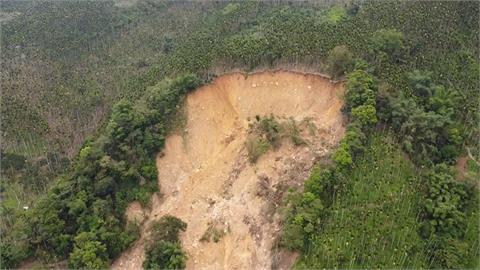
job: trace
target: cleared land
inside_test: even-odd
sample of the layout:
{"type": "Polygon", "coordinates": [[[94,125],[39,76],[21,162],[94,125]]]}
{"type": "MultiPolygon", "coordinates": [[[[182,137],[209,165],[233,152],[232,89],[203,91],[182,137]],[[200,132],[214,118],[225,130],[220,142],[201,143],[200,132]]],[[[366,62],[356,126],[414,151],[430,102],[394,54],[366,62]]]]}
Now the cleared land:
{"type": "Polygon", "coordinates": [[[153,196],[150,210],[139,209],[139,204],[131,205],[126,216],[139,218],[142,223],[142,235],[132,248],[123,253],[112,265],[117,269],[141,269],[144,258],[144,245],[150,223],[167,214],[174,215],[187,223],[188,227],[181,237],[183,246],[188,255],[187,269],[268,269],[274,264],[281,268],[290,266],[296,256],[272,254],[272,248],[280,231],[279,202],[289,186],[301,187],[313,164],[327,155],[343,136],[344,130],[341,110],[342,104],[343,84],[333,83],[322,76],[282,71],[251,74],[235,73],[219,77],[210,84],[198,89],[188,96],[186,102],[186,124],[179,133],[167,137],[165,150],[157,158],[161,195],[153,196]],[[262,155],[255,164],[249,162],[245,145],[248,135],[249,125],[257,116],[268,116],[272,114],[281,119],[293,118],[298,124],[307,120],[311,128],[300,132],[307,143],[297,147],[287,140],[282,141],[279,147],[262,155]]]}

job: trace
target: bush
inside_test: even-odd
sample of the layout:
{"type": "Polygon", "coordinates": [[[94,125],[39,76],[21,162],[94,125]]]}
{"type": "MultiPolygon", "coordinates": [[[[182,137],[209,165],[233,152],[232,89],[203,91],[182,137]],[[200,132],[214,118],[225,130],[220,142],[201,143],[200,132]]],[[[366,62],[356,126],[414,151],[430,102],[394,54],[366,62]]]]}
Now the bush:
{"type": "Polygon", "coordinates": [[[149,181],[154,181],[157,179],[158,175],[156,164],[153,161],[146,165],[141,168],[141,174],[143,177],[149,181]]]}
{"type": "Polygon", "coordinates": [[[329,53],[327,59],[327,63],[329,70],[330,75],[334,78],[337,78],[342,76],[352,68],[354,64],[353,55],[344,44],[340,46],[335,46],[329,53]]]}
{"type": "Polygon", "coordinates": [[[16,266],[29,257],[32,256],[31,251],[26,244],[22,241],[18,241],[18,239],[14,240],[10,239],[7,240],[5,236],[2,235],[2,238],[0,242],[0,267],[3,269],[14,269],[16,266]]]}
{"type": "Polygon", "coordinates": [[[377,91],[377,87],[373,77],[364,70],[356,70],[348,74],[347,78],[346,87],[345,99],[346,101],[344,106],[347,111],[350,111],[352,108],[364,105],[370,105],[375,106],[375,103],[377,91]]]}
{"type": "Polygon", "coordinates": [[[362,69],[358,69],[348,74],[347,78],[345,98],[346,101],[343,109],[347,114],[351,116],[351,121],[347,127],[347,131],[339,146],[332,157],[333,161],[338,165],[340,169],[345,169],[350,167],[353,163],[353,158],[361,154],[364,148],[363,146],[366,140],[365,132],[367,131],[377,123],[376,109],[377,87],[374,77],[362,69]]]}
{"type": "Polygon", "coordinates": [[[394,29],[382,29],[375,32],[371,40],[372,47],[372,55],[374,55],[374,61],[381,61],[385,60],[398,61],[403,54],[404,44],[404,38],[402,33],[394,29]]]}
{"type": "Polygon", "coordinates": [[[108,257],[106,246],[96,239],[96,235],[91,232],[84,232],[79,234],[75,238],[75,245],[73,250],[69,258],[69,267],[75,269],[104,269],[108,267],[107,261],[108,257]]]}
{"type": "Polygon", "coordinates": [[[175,217],[167,215],[162,217],[161,219],[153,224],[150,229],[150,233],[149,242],[146,246],[145,251],[146,257],[142,267],[145,269],[182,269],[185,267],[186,255],[184,251],[182,250],[179,239],[179,233],[186,230],[187,224],[175,217]]]}
{"type": "Polygon", "coordinates": [[[360,105],[360,106],[353,108],[351,112],[353,122],[359,122],[361,126],[366,127],[370,127],[376,124],[377,122],[376,109],[374,106],[370,105],[360,105]]]}
{"type": "Polygon", "coordinates": [[[353,160],[351,155],[350,152],[350,148],[346,142],[342,142],[333,155],[332,158],[337,165],[341,168],[345,169],[349,167],[353,164],[353,160]]]}
{"type": "Polygon", "coordinates": [[[459,125],[455,115],[455,109],[458,105],[458,95],[440,85],[435,85],[431,80],[428,73],[422,73],[418,71],[414,71],[408,75],[413,90],[414,96],[410,97],[402,93],[396,96],[389,96],[387,106],[388,107],[382,115],[401,136],[404,142],[404,148],[406,152],[413,156],[417,163],[426,163],[453,162],[454,157],[458,155],[460,146],[464,139],[459,131],[459,125]]]}
{"type": "Polygon", "coordinates": [[[261,134],[265,136],[269,144],[273,146],[273,147],[277,147],[281,136],[282,127],[278,121],[277,121],[273,115],[272,115],[268,117],[258,117],[257,115],[256,119],[258,122],[258,128],[261,134]]]}
{"type": "MultiPolygon", "coordinates": [[[[426,240],[430,242],[432,253],[429,257],[430,263],[433,267],[446,269],[463,268],[468,265],[470,256],[474,256],[475,252],[470,253],[469,246],[473,243],[463,240],[466,238],[467,226],[467,206],[476,201],[475,194],[479,191],[470,192],[465,183],[455,180],[452,175],[453,172],[444,164],[438,164],[426,176],[427,180],[426,184],[427,190],[425,196],[423,208],[424,216],[424,222],[421,229],[421,234],[426,240]]],[[[474,241],[478,241],[478,235],[477,235],[474,241]]]]}
{"type": "Polygon", "coordinates": [[[263,62],[268,61],[274,58],[270,52],[269,43],[262,33],[256,32],[246,33],[234,35],[226,39],[225,40],[223,45],[225,49],[222,52],[224,56],[228,59],[233,62],[239,61],[243,65],[248,67],[251,69],[263,62]]]}
{"type": "Polygon", "coordinates": [[[145,260],[143,263],[143,268],[146,269],[162,270],[167,269],[181,269],[185,268],[187,258],[185,253],[178,242],[158,241],[160,242],[155,243],[154,246],[148,249],[145,254],[145,260]]]}
{"type": "Polygon", "coordinates": [[[248,138],[246,142],[246,146],[249,160],[251,163],[255,163],[258,159],[259,157],[265,153],[270,149],[270,145],[267,140],[266,140],[262,138],[248,138]]]}
{"type": "Polygon", "coordinates": [[[413,71],[406,74],[409,85],[415,95],[422,101],[421,104],[426,105],[429,98],[432,94],[433,87],[434,87],[430,72],[422,72],[418,70],[413,71]]]}
{"type": "Polygon", "coordinates": [[[173,216],[168,215],[162,217],[159,221],[154,223],[151,228],[151,232],[150,241],[155,242],[163,240],[170,242],[179,242],[178,235],[181,231],[185,231],[187,227],[187,224],[181,220],[173,216]]]}
{"type": "Polygon", "coordinates": [[[113,193],[114,192],[115,184],[113,178],[107,176],[107,177],[101,179],[96,182],[94,186],[95,194],[97,196],[98,196],[102,197],[113,193]]]}
{"type": "Polygon", "coordinates": [[[365,149],[366,137],[366,136],[361,129],[361,125],[357,123],[352,123],[347,126],[347,127],[345,135],[343,141],[349,146],[349,150],[353,158],[363,153],[365,149]]]}
{"type": "MultiPolygon", "coordinates": [[[[299,126],[296,121],[292,118],[291,118],[281,123],[281,129],[284,136],[288,137],[295,146],[306,145],[307,141],[301,137],[301,130],[299,126]]],[[[315,132],[315,126],[314,124],[307,121],[304,123],[306,123],[310,130],[311,134],[315,132]]]]}
{"type": "Polygon", "coordinates": [[[433,253],[430,258],[430,262],[431,268],[438,269],[464,269],[465,263],[465,258],[467,258],[468,250],[469,249],[468,244],[456,238],[448,237],[433,237],[429,240],[434,246],[433,253]]]}
{"type": "Polygon", "coordinates": [[[287,216],[284,226],[281,241],[281,245],[291,250],[302,250],[306,240],[307,242],[309,236],[315,233],[318,228],[324,208],[321,199],[311,192],[304,192],[303,194],[299,193],[292,193],[288,199],[287,216]]]}
{"type": "MultiPolygon", "coordinates": [[[[292,118],[280,122],[272,115],[264,117],[257,115],[254,122],[249,124],[249,131],[250,135],[247,139],[246,146],[250,162],[255,163],[257,159],[271,148],[278,148],[282,139],[289,138],[295,146],[304,145],[308,142],[301,137],[301,128],[296,121],[292,118]]],[[[312,134],[314,126],[306,118],[302,123],[306,124],[310,129],[312,134]]]]}
{"type": "Polygon", "coordinates": [[[341,173],[333,168],[324,168],[319,165],[315,165],[312,170],[309,177],[304,184],[304,191],[313,193],[314,194],[321,199],[323,203],[327,206],[331,205],[335,191],[335,185],[339,184],[341,180],[341,173]]]}
{"type": "Polygon", "coordinates": [[[427,223],[423,226],[429,228],[424,230],[425,233],[442,235],[448,235],[452,237],[461,237],[464,231],[465,225],[465,215],[463,211],[468,198],[466,188],[464,184],[455,180],[452,176],[445,164],[435,166],[434,170],[427,175],[427,195],[424,206],[427,223]]]}
{"type": "Polygon", "coordinates": [[[18,171],[24,168],[26,163],[26,158],[23,156],[18,154],[12,153],[7,153],[9,152],[4,153],[3,150],[0,154],[1,159],[0,163],[2,168],[1,168],[3,172],[11,170],[16,171],[18,171]]]}
{"type": "Polygon", "coordinates": [[[40,253],[46,253],[52,257],[65,258],[65,257],[71,249],[73,237],[65,229],[66,223],[61,216],[63,204],[62,198],[53,192],[41,199],[37,204],[34,209],[28,213],[28,223],[31,230],[27,232],[29,236],[29,242],[36,251],[40,253]]]}
{"type": "Polygon", "coordinates": [[[111,135],[115,141],[116,140],[120,142],[126,138],[134,129],[137,124],[135,121],[137,117],[133,108],[133,104],[125,99],[118,102],[113,108],[110,120],[108,124],[109,135],[111,135]]]}

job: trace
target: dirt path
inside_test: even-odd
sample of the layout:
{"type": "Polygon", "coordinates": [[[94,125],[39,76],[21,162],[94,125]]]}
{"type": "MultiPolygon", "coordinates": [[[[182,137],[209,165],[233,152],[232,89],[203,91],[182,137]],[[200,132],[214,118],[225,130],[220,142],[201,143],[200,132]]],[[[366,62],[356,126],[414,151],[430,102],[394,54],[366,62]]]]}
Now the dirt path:
{"type": "Polygon", "coordinates": [[[457,179],[460,180],[464,180],[466,172],[468,158],[470,157],[466,156],[462,156],[457,159],[456,167],[455,165],[457,172],[457,179]]]}
{"type": "MultiPolygon", "coordinates": [[[[291,186],[301,186],[314,162],[325,155],[341,138],[344,132],[341,113],[343,86],[316,75],[307,75],[283,71],[259,73],[247,76],[237,73],[222,76],[209,85],[200,88],[187,97],[187,123],[184,135],[172,135],[167,138],[163,157],[156,158],[162,197],[153,195],[151,212],[146,214],[142,235],[132,248],[123,253],[111,266],[115,269],[141,269],[144,256],[143,248],[146,228],[155,220],[166,214],[177,216],[188,224],[187,231],[181,235],[182,244],[188,255],[187,269],[270,269],[273,265],[277,268],[289,268],[295,257],[291,253],[287,259],[272,255],[272,245],[280,230],[280,219],[277,207],[285,190],[291,186]],[[306,146],[296,147],[285,141],[278,150],[266,152],[254,165],[249,163],[244,145],[248,128],[248,119],[252,119],[257,115],[271,115],[282,117],[292,117],[299,121],[309,117],[318,129],[315,136],[305,135],[310,143],[306,146]],[[215,224],[216,228],[226,234],[217,242],[200,241],[210,224],[215,224]]],[[[136,213],[141,212],[136,205],[131,207],[136,213]]]]}

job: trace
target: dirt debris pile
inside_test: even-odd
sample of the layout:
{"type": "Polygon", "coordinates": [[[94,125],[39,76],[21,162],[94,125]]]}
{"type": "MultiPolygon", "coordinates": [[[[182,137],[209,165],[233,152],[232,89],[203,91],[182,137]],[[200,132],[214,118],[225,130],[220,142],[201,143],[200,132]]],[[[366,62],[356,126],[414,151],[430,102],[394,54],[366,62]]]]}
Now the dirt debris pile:
{"type": "MultiPolygon", "coordinates": [[[[182,134],[173,134],[167,138],[164,152],[157,158],[158,178],[162,195],[153,196],[150,211],[140,211],[137,205],[130,207],[136,213],[129,216],[146,216],[142,228],[148,228],[149,223],[167,214],[178,217],[188,224],[187,230],[181,235],[182,244],[188,255],[187,269],[255,269],[288,268],[295,258],[292,254],[273,254],[272,247],[281,230],[280,216],[277,210],[284,194],[289,187],[300,187],[315,162],[325,156],[342,138],[344,131],[341,114],[343,87],[340,83],[332,83],[327,79],[317,75],[280,71],[246,75],[239,73],[225,75],[188,95],[186,102],[187,122],[182,134]],[[273,115],[287,119],[291,118],[298,122],[307,119],[315,129],[315,135],[307,131],[304,135],[309,143],[298,146],[286,141],[274,150],[267,151],[253,165],[249,160],[245,145],[248,135],[249,121],[259,115],[273,115]]],[[[141,238],[114,263],[113,267],[119,269],[141,269],[144,256],[144,245],[147,232],[143,229],[141,238]]]]}

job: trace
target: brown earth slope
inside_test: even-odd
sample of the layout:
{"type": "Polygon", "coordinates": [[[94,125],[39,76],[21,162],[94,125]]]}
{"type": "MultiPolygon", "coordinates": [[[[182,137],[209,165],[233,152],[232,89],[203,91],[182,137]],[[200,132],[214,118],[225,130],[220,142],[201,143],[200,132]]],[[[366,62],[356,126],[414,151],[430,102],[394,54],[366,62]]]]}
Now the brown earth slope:
{"type": "Polygon", "coordinates": [[[167,138],[164,153],[157,157],[158,179],[162,195],[153,196],[150,210],[143,211],[137,203],[130,206],[127,215],[143,220],[141,238],[114,262],[113,269],[141,269],[144,258],[144,245],[149,224],[167,214],[173,215],[188,223],[188,228],[181,236],[182,244],[188,255],[187,269],[264,269],[289,267],[295,257],[272,254],[272,246],[280,231],[280,214],[277,208],[283,194],[289,186],[301,186],[314,162],[327,154],[332,147],[338,143],[344,132],[341,114],[343,87],[340,83],[332,83],[327,79],[317,75],[279,71],[249,74],[234,73],[217,78],[213,83],[202,87],[189,95],[186,101],[187,124],[182,134],[174,134],[167,138]],[[316,129],[315,133],[301,133],[309,143],[303,146],[295,146],[286,139],[278,149],[267,152],[254,164],[249,163],[245,146],[249,119],[270,114],[280,117],[292,117],[298,121],[310,118],[316,129]],[[199,241],[209,227],[224,234],[218,241],[199,241]]]}

